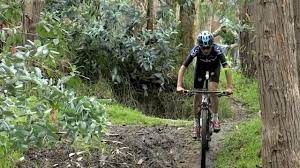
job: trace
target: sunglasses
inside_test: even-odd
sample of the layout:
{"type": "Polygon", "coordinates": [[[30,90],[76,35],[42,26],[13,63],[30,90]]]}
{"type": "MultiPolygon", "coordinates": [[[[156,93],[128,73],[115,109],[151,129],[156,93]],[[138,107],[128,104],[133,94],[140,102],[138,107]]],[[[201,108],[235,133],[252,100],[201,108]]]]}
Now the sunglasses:
{"type": "Polygon", "coordinates": [[[210,49],[212,47],[210,46],[204,46],[202,47],[201,48],[201,49],[206,50],[210,49]]]}

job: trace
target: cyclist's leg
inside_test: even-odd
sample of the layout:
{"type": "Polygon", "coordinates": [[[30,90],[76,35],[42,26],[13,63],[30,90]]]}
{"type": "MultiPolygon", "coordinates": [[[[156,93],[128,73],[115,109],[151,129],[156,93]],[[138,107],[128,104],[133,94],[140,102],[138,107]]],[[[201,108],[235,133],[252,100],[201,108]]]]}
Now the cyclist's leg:
{"type": "MultiPolygon", "coordinates": [[[[220,130],[220,124],[218,116],[218,109],[219,101],[218,97],[214,94],[213,93],[211,98],[212,104],[212,108],[211,108],[213,115],[213,120],[212,118],[214,130],[216,131],[216,132],[220,130]]],[[[212,91],[216,91],[218,90],[218,86],[220,74],[220,65],[219,65],[212,69],[210,73],[211,75],[211,80],[209,88],[212,91]]]]}
{"type": "MultiPolygon", "coordinates": [[[[201,122],[200,119],[200,107],[202,96],[201,94],[195,94],[193,102],[193,106],[194,118],[194,124],[192,132],[192,136],[193,138],[197,138],[198,128],[201,127],[199,123],[201,122]]],[[[197,89],[195,90],[199,90],[201,89],[197,89]]]]}
{"type": "MultiPolygon", "coordinates": [[[[193,102],[193,109],[195,120],[195,124],[196,124],[198,123],[197,118],[198,115],[200,115],[199,112],[200,111],[200,107],[202,96],[201,94],[195,94],[193,102]]],[[[197,89],[195,90],[199,90],[201,89],[197,89]]]]}
{"type": "MultiPolygon", "coordinates": [[[[219,101],[218,97],[214,94],[212,94],[211,97],[212,104],[211,108],[213,115],[213,121],[218,121],[218,107],[219,101]]],[[[214,81],[210,82],[210,91],[217,91],[218,89],[218,83],[216,82],[212,82],[214,81]]]]}

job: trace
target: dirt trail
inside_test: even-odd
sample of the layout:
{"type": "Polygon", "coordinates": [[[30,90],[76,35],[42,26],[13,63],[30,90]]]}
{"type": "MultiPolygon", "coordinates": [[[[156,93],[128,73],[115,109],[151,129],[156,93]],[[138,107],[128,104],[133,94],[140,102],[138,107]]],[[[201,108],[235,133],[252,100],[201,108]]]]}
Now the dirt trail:
{"type": "MultiPolygon", "coordinates": [[[[82,167],[121,168],[163,168],[167,167],[174,168],[199,168],[200,148],[200,144],[198,141],[194,141],[190,136],[190,126],[181,127],[179,126],[170,126],[166,125],[153,127],[141,126],[111,126],[109,133],[105,136],[103,141],[109,146],[109,152],[95,149],[87,153],[76,154],[77,151],[65,144],[57,146],[55,149],[38,151],[32,150],[27,152],[25,161],[20,162],[16,167],[34,167],[35,164],[39,167],[82,167]]],[[[232,109],[235,110],[235,116],[223,122],[222,129],[218,134],[213,134],[212,140],[210,144],[210,150],[208,154],[207,161],[209,168],[213,167],[213,164],[217,157],[218,152],[222,147],[224,140],[224,135],[235,127],[239,122],[243,121],[252,116],[247,111],[240,103],[231,99],[232,109]]]]}

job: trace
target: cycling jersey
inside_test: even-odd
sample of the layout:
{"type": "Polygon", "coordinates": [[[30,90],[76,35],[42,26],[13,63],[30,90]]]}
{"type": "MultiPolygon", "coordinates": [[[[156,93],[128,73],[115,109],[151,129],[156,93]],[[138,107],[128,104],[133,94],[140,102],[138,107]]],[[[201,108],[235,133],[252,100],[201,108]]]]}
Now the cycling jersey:
{"type": "Polygon", "coordinates": [[[187,68],[196,56],[195,74],[194,79],[194,88],[199,89],[203,88],[203,87],[206,71],[210,71],[210,81],[216,82],[218,83],[219,82],[220,72],[220,65],[224,66],[223,67],[227,65],[227,63],[224,55],[222,51],[220,46],[216,44],[213,44],[212,47],[211,53],[208,55],[204,55],[200,49],[200,46],[197,46],[193,47],[183,64],[187,68]]]}

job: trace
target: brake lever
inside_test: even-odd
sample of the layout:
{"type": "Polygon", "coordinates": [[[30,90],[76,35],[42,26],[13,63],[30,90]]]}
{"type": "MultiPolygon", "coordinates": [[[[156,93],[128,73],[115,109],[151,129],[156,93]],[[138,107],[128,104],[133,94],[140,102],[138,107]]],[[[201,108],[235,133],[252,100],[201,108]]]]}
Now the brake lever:
{"type": "Polygon", "coordinates": [[[222,93],[217,94],[218,97],[227,96],[226,92],[222,92],[222,93]]]}
{"type": "Polygon", "coordinates": [[[218,97],[227,96],[231,95],[232,93],[229,94],[224,91],[225,92],[220,93],[217,95],[218,97]]]}

